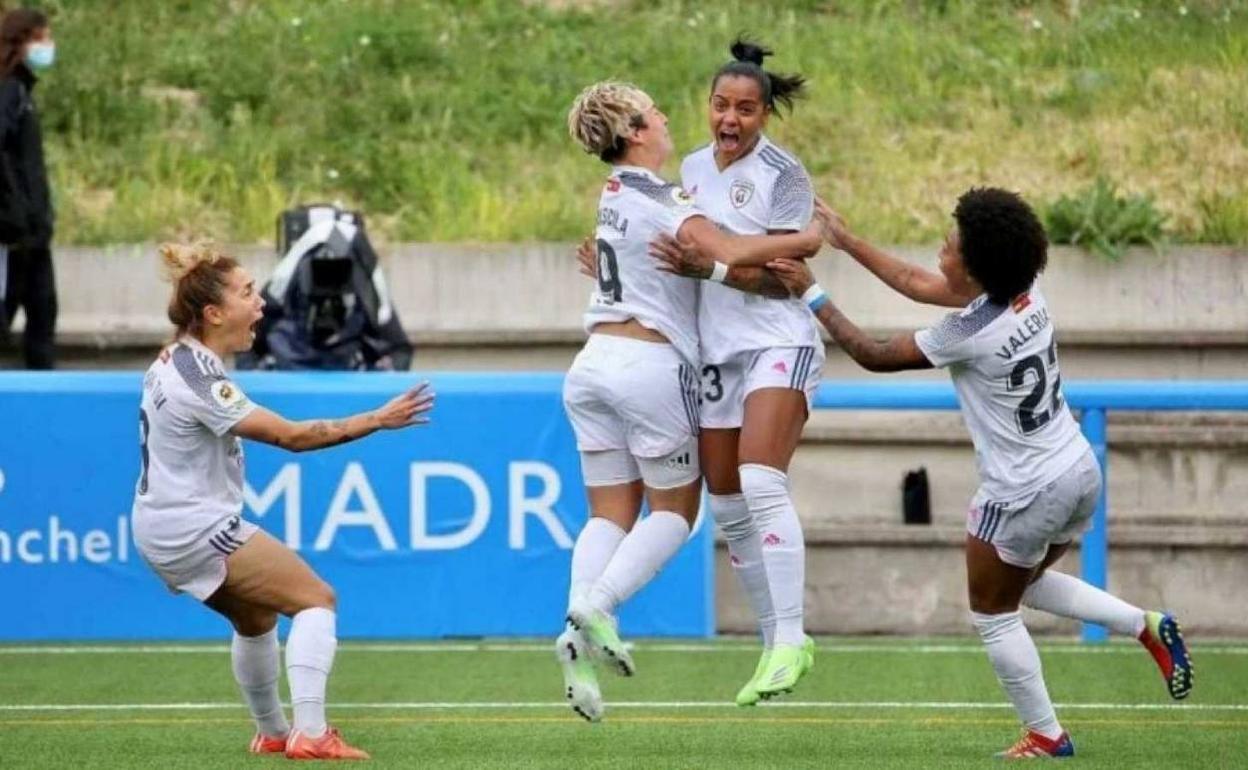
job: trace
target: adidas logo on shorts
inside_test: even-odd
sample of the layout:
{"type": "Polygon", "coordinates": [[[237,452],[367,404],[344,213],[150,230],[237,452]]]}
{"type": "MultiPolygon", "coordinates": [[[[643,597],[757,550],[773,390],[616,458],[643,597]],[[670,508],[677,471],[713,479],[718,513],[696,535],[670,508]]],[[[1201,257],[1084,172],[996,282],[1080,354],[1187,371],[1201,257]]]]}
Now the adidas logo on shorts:
{"type": "Polygon", "coordinates": [[[674,455],[667,458],[665,465],[670,469],[690,468],[692,460],[690,451],[674,455]]]}

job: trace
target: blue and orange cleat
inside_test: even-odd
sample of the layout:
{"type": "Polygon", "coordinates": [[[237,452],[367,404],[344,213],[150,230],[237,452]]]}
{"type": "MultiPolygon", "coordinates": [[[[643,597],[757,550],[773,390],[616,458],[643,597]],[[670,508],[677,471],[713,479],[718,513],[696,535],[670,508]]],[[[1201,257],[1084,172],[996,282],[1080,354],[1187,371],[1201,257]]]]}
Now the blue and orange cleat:
{"type": "Polygon", "coordinates": [[[1056,739],[1050,739],[1039,733],[1028,730],[1012,747],[995,755],[997,758],[1009,760],[1024,759],[1068,758],[1075,756],[1075,747],[1068,733],[1064,732],[1056,739]]]}
{"type": "Polygon", "coordinates": [[[257,732],[249,745],[249,752],[255,754],[284,753],[287,741],[287,736],[268,736],[261,733],[257,732]]]}
{"type": "Polygon", "coordinates": [[[1153,657],[1160,669],[1171,697],[1176,700],[1182,700],[1188,696],[1193,686],[1193,665],[1179,625],[1176,619],[1171,615],[1151,611],[1146,613],[1146,624],[1138,639],[1153,657]]]}
{"type": "Polygon", "coordinates": [[[369,754],[346,743],[336,728],[327,727],[322,735],[315,738],[310,737],[297,730],[292,730],[285,745],[285,756],[290,759],[339,760],[366,760],[370,758],[369,754]]]}

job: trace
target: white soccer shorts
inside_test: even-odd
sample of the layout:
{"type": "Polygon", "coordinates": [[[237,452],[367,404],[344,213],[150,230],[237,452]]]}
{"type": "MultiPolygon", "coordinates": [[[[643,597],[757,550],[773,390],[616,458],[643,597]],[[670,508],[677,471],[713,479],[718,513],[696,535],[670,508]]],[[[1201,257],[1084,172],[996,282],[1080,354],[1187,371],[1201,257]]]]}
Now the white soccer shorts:
{"type": "Polygon", "coordinates": [[[637,462],[637,468],[623,468],[618,461],[606,468],[594,458],[582,462],[585,483],[590,486],[623,483],[643,477],[649,487],[668,488],[689,483],[701,475],[697,456],[698,414],[696,370],[683,359],[672,345],[594,333],[576,358],[564,381],[563,402],[582,454],[616,451],[606,457],[619,457],[618,450],[626,450],[637,462]]]}
{"type": "Polygon", "coordinates": [[[802,391],[806,396],[808,410],[811,405],[819,384],[825,357],[822,345],[816,346],[770,348],[739,353],[722,364],[701,366],[701,427],[713,429],[740,428],[743,421],[745,399],[754,391],[766,388],[784,388],[802,391]]]}
{"type": "Polygon", "coordinates": [[[967,517],[967,530],[970,535],[992,545],[1005,563],[1022,568],[1031,568],[1040,564],[1051,546],[1068,543],[1089,528],[1102,485],[1102,475],[1094,454],[1089,449],[1071,468],[1036,492],[1013,501],[993,501],[980,491],[974,497],[967,517]]]}
{"type": "Polygon", "coordinates": [[[259,529],[256,525],[235,515],[204,531],[190,547],[176,552],[153,548],[140,534],[141,530],[136,529],[135,540],[138,550],[148,564],[174,593],[188,593],[203,602],[219,589],[226,577],[226,558],[250,539],[259,529]]]}

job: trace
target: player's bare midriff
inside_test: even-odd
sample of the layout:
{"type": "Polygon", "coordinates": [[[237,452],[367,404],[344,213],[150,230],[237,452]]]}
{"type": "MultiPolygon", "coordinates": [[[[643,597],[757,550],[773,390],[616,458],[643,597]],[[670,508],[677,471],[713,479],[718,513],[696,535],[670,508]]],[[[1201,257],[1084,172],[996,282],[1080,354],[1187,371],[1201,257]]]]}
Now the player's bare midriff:
{"type": "Polygon", "coordinates": [[[635,319],[631,319],[621,322],[605,322],[594,325],[591,331],[592,334],[601,334],[624,337],[650,342],[665,344],[670,344],[669,340],[660,332],[647,328],[635,319]]]}

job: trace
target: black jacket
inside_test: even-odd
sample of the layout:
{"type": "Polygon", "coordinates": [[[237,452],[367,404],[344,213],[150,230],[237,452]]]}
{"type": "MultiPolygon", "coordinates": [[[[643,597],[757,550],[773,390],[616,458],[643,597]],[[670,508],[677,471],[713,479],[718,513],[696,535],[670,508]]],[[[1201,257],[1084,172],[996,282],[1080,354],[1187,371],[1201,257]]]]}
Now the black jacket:
{"type": "Polygon", "coordinates": [[[0,80],[0,243],[31,248],[46,248],[52,240],[54,218],[44,157],[40,124],[32,94],[37,79],[24,63],[19,63],[11,74],[0,80]]]}

